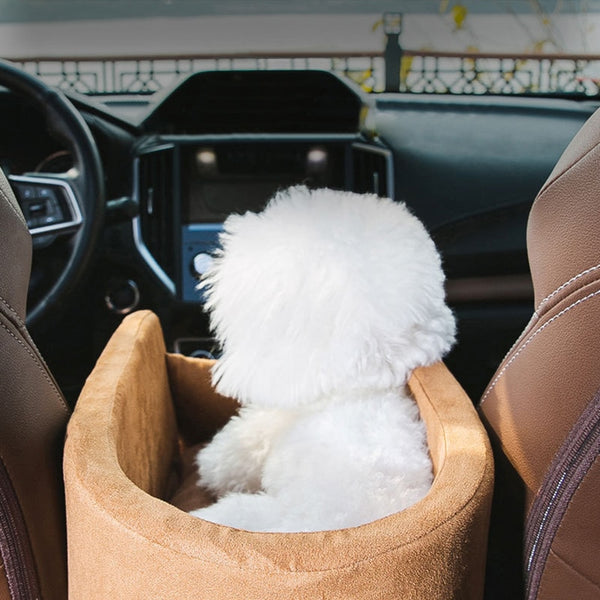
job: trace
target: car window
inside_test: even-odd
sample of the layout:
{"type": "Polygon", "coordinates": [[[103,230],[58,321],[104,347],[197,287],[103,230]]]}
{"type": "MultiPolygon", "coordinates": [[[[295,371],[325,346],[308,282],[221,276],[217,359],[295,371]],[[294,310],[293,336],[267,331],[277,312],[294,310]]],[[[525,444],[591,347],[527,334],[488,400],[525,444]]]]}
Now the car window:
{"type": "Polygon", "coordinates": [[[62,90],[104,97],[112,95],[150,95],[170,87],[191,72],[204,69],[297,69],[316,68],[335,71],[354,80],[364,91],[440,94],[482,94],[598,96],[600,79],[600,4],[599,0],[410,0],[400,3],[389,0],[358,1],[308,0],[300,5],[263,0],[250,3],[239,1],[141,0],[85,2],[81,0],[41,3],[30,0],[0,0],[0,55],[13,60],[62,90]]]}

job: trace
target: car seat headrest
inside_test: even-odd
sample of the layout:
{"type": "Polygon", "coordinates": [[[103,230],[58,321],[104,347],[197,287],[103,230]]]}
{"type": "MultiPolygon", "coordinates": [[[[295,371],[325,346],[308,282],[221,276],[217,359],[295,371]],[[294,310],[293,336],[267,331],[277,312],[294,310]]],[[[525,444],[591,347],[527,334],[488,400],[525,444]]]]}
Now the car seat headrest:
{"type": "Polygon", "coordinates": [[[25,320],[27,293],[31,266],[32,244],[27,225],[13,192],[4,173],[0,169],[0,257],[0,302],[10,311],[16,313],[21,320],[25,320]]]}
{"type": "Polygon", "coordinates": [[[581,284],[581,278],[600,269],[600,205],[600,111],[597,111],[584,125],[566,149],[537,196],[530,213],[527,234],[528,255],[535,291],[535,306],[538,313],[553,304],[568,291],[571,283],[581,284]]]}

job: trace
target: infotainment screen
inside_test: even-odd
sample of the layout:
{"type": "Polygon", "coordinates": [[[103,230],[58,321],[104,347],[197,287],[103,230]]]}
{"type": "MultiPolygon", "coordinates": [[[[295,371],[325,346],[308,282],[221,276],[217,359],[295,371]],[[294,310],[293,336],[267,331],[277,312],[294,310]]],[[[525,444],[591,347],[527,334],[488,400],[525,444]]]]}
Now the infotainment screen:
{"type": "Polygon", "coordinates": [[[344,167],[347,150],[346,145],[339,143],[322,144],[303,142],[274,143],[270,142],[240,142],[210,144],[184,149],[183,160],[183,182],[184,208],[183,221],[188,224],[222,222],[231,213],[243,213],[247,211],[260,211],[277,190],[301,183],[313,187],[343,188],[347,186],[344,167]]]}

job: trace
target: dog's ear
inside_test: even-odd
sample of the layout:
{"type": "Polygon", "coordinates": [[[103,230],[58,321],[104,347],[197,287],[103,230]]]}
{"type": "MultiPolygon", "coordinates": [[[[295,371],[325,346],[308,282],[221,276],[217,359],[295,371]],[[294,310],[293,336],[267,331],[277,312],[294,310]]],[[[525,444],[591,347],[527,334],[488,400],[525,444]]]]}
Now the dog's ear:
{"type": "Polygon", "coordinates": [[[436,247],[421,223],[402,204],[370,195],[297,187],[278,193],[262,213],[230,216],[225,224],[221,254],[205,277],[205,291],[213,329],[224,350],[213,374],[220,392],[245,402],[273,406],[291,406],[312,402],[330,394],[368,388],[387,388],[403,384],[414,367],[435,362],[453,345],[455,331],[454,317],[444,301],[444,277],[436,247]]]}

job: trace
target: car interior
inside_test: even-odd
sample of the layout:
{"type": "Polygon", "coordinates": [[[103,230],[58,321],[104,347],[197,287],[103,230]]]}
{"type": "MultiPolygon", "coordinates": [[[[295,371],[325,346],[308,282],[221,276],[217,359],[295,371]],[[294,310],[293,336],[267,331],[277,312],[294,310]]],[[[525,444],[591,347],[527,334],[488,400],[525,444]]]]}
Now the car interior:
{"type": "Polygon", "coordinates": [[[572,97],[369,93],[338,73],[317,69],[198,70],[153,95],[98,99],[73,92],[63,93],[10,61],[0,61],[0,272],[0,599],[152,598],[600,598],[600,523],[596,513],[600,482],[600,421],[598,319],[600,112],[598,98],[572,97]],[[209,367],[219,357],[197,285],[217,249],[224,219],[230,214],[261,210],[275,190],[297,184],[381,195],[405,203],[429,230],[443,259],[447,299],[458,321],[457,343],[443,363],[417,373],[409,384],[425,419],[435,467],[435,490],[412,511],[347,534],[274,536],[222,530],[185,515],[190,485],[188,450],[207,440],[236,411],[236,404],[211,390],[209,367]]]}

